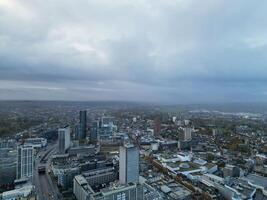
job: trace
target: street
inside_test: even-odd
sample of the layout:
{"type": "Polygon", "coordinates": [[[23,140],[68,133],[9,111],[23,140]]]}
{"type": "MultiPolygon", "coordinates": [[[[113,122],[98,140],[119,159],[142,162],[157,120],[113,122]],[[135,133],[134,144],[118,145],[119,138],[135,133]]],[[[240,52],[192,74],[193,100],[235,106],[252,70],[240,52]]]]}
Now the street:
{"type": "Polygon", "coordinates": [[[35,161],[34,176],[33,181],[36,188],[37,195],[37,199],[40,200],[46,200],[48,199],[53,200],[57,200],[62,199],[57,187],[52,181],[50,176],[48,172],[50,170],[51,156],[52,155],[54,154],[56,150],[57,144],[52,144],[54,145],[48,145],[48,146],[45,151],[40,151],[35,161]],[[41,165],[45,165],[46,171],[45,169],[45,174],[39,174],[38,171],[38,167],[41,165]]]}

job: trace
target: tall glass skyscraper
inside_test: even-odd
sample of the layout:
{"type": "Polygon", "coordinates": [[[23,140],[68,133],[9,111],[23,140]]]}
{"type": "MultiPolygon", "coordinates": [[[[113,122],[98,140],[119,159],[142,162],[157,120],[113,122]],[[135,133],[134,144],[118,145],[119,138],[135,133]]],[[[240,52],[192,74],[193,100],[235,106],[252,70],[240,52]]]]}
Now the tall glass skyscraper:
{"type": "Polygon", "coordinates": [[[96,143],[97,141],[98,134],[99,130],[99,122],[100,121],[97,120],[93,121],[91,125],[90,138],[90,142],[92,143],[96,143]]]}
{"type": "Polygon", "coordinates": [[[120,183],[125,184],[132,182],[137,183],[139,180],[139,152],[138,148],[131,144],[127,144],[125,145],[120,147],[120,158],[119,165],[120,163],[119,170],[119,177],[120,183]]]}
{"type": "Polygon", "coordinates": [[[84,139],[86,138],[87,122],[87,113],[85,109],[84,111],[80,111],[79,115],[80,114],[79,118],[80,116],[80,128],[79,139],[84,139]]]}

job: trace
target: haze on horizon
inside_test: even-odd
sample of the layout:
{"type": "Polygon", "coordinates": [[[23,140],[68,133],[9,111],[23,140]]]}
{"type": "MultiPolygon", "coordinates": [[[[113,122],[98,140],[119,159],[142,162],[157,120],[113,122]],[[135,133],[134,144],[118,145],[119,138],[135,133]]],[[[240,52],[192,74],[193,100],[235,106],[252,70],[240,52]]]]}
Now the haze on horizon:
{"type": "Polygon", "coordinates": [[[267,22],[266,17],[267,1],[249,1],[237,0],[233,1],[217,0],[213,1],[207,0],[200,1],[194,0],[116,0],[112,1],[104,0],[91,1],[79,0],[74,1],[64,0],[0,0],[0,99],[57,100],[114,100],[181,103],[222,102],[253,102],[258,101],[267,102],[267,22]]]}

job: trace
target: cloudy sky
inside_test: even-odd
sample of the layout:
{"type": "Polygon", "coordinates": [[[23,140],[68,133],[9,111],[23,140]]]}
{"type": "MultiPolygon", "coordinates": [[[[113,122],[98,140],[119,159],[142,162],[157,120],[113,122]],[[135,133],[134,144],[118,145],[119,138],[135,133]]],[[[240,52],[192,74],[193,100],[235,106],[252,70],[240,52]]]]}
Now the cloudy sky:
{"type": "Polygon", "coordinates": [[[267,101],[267,0],[261,0],[153,0],[19,0],[0,0],[0,99],[72,100],[117,100],[174,103],[231,102],[267,101]]]}

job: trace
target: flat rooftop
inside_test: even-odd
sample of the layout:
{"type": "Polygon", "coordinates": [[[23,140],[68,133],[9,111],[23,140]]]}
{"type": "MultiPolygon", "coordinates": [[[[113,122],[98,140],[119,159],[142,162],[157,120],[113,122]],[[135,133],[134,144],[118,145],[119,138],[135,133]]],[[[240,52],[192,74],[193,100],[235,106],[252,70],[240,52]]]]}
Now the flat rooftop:
{"type": "Polygon", "coordinates": [[[245,178],[253,184],[258,185],[259,185],[265,188],[266,190],[267,188],[267,178],[265,177],[254,174],[250,174],[245,178]]]}

